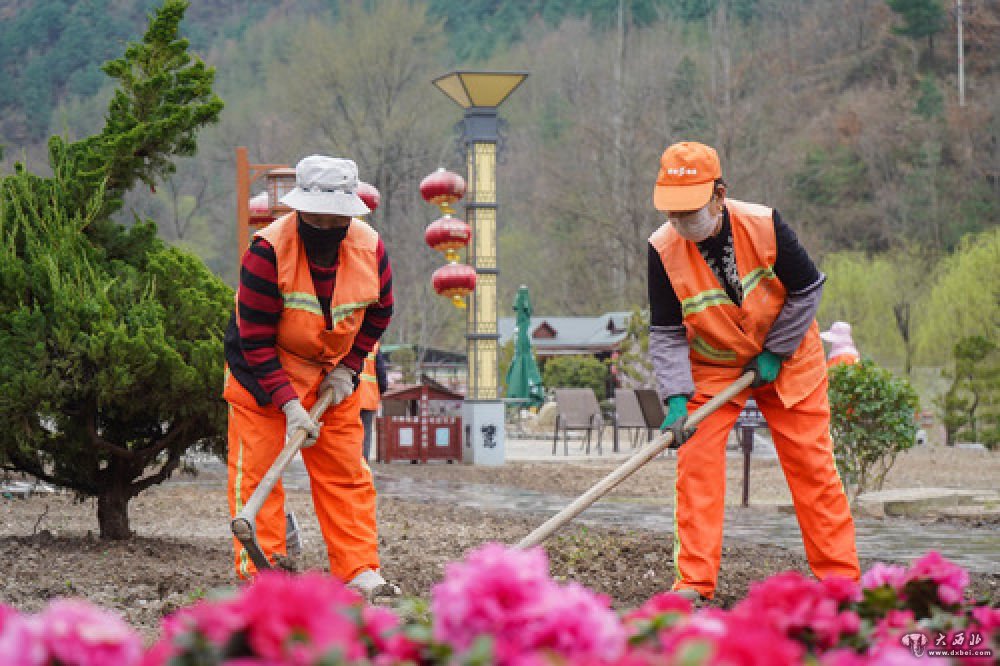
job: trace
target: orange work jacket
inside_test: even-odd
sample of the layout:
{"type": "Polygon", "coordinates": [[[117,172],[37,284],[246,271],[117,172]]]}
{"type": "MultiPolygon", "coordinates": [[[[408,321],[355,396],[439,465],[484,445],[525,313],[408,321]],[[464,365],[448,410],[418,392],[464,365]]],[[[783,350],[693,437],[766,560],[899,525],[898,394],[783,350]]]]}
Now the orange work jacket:
{"type": "Polygon", "coordinates": [[[277,284],[283,300],[283,308],[277,329],[276,344],[279,360],[298,396],[303,398],[316,388],[325,373],[332,369],[350,350],[363,321],[366,307],[378,301],[380,288],[377,254],[378,233],[360,219],[353,219],[339,249],[339,260],[330,308],[332,327],[328,329],[315,289],[304,247],[297,230],[297,215],[293,212],[280,218],[254,234],[267,240],[275,250],[277,269],[277,284]]]}
{"type": "MultiPolygon", "coordinates": [[[[699,392],[714,395],[737,378],[743,368],[762,351],[766,337],[785,302],[786,290],[772,269],[777,253],[772,208],[727,198],[726,203],[732,230],[735,257],[744,295],[742,304],[738,306],[732,302],[694,243],[681,237],[668,221],[652,234],[649,241],[657,251],[682,308],[682,316],[689,344],[693,379],[699,392]]],[[[811,393],[826,377],[826,366],[818,326],[814,320],[796,351],[784,361],[774,386],[785,407],[795,405],[811,393]]]]}
{"type": "Polygon", "coordinates": [[[371,352],[366,356],[359,379],[359,384],[357,390],[359,397],[360,409],[365,410],[374,411],[378,409],[380,399],[380,395],[376,367],[376,357],[379,347],[377,341],[371,352]]]}

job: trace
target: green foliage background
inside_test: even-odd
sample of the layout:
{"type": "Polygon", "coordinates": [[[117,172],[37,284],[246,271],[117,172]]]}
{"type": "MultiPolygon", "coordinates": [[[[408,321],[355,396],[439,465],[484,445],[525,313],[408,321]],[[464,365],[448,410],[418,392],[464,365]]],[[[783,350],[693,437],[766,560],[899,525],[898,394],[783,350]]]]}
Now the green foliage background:
{"type": "Polygon", "coordinates": [[[550,358],[545,361],[542,371],[544,385],[547,389],[562,388],[593,388],[599,402],[607,398],[607,390],[608,368],[601,360],[588,356],[559,356],[550,358]]]}
{"type": "Polygon", "coordinates": [[[954,347],[954,366],[950,374],[951,384],[946,392],[937,400],[946,432],[946,442],[953,445],[958,441],[967,441],[982,444],[991,449],[1000,448],[1000,348],[997,343],[981,335],[963,337],[954,347]]]}

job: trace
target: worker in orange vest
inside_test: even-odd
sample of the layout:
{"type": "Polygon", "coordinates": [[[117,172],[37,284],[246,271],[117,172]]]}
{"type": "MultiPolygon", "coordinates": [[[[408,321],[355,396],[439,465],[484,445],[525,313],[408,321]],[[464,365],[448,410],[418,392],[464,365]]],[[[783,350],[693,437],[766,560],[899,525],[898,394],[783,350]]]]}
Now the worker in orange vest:
{"type": "Polygon", "coordinates": [[[361,418],[364,430],[363,456],[369,464],[372,460],[372,448],[375,417],[380,404],[381,396],[387,388],[387,375],[384,357],[377,342],[372,351],[366,356],[361,374],[358,389],[361,418]]]}
{"type": "Polygon", "coordinates": [[[721,559],[725,497],[726,440],[746,400],[752,396],[766,419],[791,492],[810,567],[818,578],[837,575],[859,580],[860,571],[849,504],[834,463],[824,355],[815,318],[825,280],[790,229],[772,208],[727,198],[717,151],[701,143],[683,142],[668,147],[663,154],[654,192],[654,204],[668,219],[649,239],[650,356],[668,412],[661,428],[673,430],[678,451],[675,516],[675,590],[692,599],[713,597],[721,559]],[[686,427],[686,417],[749,369],[756,373],[753,386],[703,420],[694,431],[686,427]]]}
{"type": "Polygon", "coordinates": [[[860,359],[860,355],[853,341],[850,324],[842,321],[835,321],[828,330],[820,333],[821,339],[830,343],[831,347],[827,361],[827,367],[831,368],[839,364],[851,365],[857,363],[860,359]]]}
{"type": "MultiPolygon", "coordinates": [[[[301,429],[309,434],[301,455],[309,475],[313,502],[327,549],[331,573],[369,597],[399,592],[380,573],[376,519],[376,497],[372,474],[362,454],[363,431],[357,387],[363,363],[390,321],[393,305],[391,269],[382,240],[372,228],[356,217],[370,212],[357,193],[359,172],[352,160],[315,155],[302,159],[296,167],[296,186],[280,200],[294,210],[258,232],[243,257],[237,303],[225,341],[227,372],[224,397],[229,404],[228,491],[231,515],[238,513],[272,464],[286,441],[301,429]],[[329,389],[334,403],[315,421],[308,412],[321,392],[329,389]]],[[[284,494],[280,481],[257,514],[256,531],[263,552],[274,562],[287,554],[284,494]]],[[[236,571],[241,578],[256,572],[240,542],[234,540],[236,571]]]]}

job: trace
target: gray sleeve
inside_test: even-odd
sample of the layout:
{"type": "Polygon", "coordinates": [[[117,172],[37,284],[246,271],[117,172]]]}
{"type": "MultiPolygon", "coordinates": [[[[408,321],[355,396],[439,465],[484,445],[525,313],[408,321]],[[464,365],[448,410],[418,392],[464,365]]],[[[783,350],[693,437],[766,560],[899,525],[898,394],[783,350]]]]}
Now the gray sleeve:
{"type": "Polygon", "coordinates": [[[657,382],[661,400],[676,394],[693,395],[695,389],[691,371],[689,352],[689,346],[686,335],[686,329],[682,326],[651,326],[649,336],[649,352],[657,382]]]}
{"type": "Polygon", "coordinates": [[[807,287],[797,292],[787,292],[785,303],[767,335],[764,344],[765,349],[784,357],[792,355],[798,348],[803,338],[814,320],[819,306],[826,276],[821,273],[819,279],[807,287]]]}

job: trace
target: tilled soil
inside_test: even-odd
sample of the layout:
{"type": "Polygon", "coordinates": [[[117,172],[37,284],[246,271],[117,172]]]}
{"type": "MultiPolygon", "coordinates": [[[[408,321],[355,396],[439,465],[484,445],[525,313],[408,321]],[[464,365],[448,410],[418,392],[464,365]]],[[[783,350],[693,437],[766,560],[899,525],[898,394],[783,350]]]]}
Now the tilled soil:
{"type": "MultiPolygon", "coordinates": [[[[35,495],[27,499],[0,499],[0,600],[26,611],[39,610],[51,597],[79,596],[121,613],[148,638],[154,637],[160,617],[218,588],[234,586],[224,479],[203,477],[196,483],[181,479],[153,488],[130,504],[131,526],[138,536],[115,543],[98,539],[94,501],[76,502],[67,494],[35,495]]],[[[442,578],[445,564],[487,541],[514,544],[539,524],[541,517],[379,497],[379,518],[383,571],[389,579],[399,583],[405,594],[428,598],[433,585],[442,578]]],[[[553,574],[560,580],[574,580],[609,596],[617,608],[634,607],[670,585],[674,576],[670,535],[570,526],[546,543],[553,574]]],[[[460,465],[438,466],[376,466],[379,475],[437,478],[514,486],[574,496],[608,472],[613,464],[511,465],[496,469],[460,465]]],[[[802,556],[772,545],[726,545],[715,605],[729,606],[745,595],[750,583],[786,569],[809,571],[802,556]]],[[[305,549],[298,563],[304,568],[326,570],[325,554],[307,491],[288,489],[286,499],[301,521],[305,549]]],[[[640,496],[645,492],[668,495],[664,470],[627,487],[627,495],[640,496]]],[[[973,574],[973,593],[980,598],[1000,599],[1000,575],[973,574]]]]}

